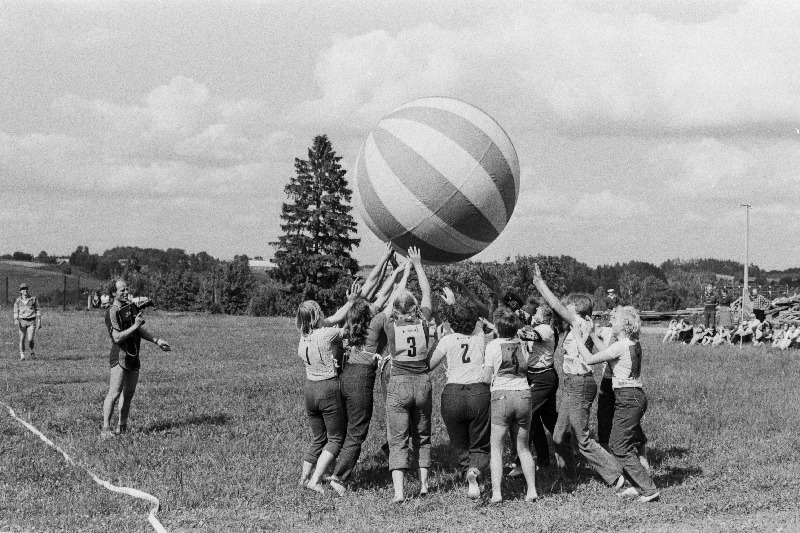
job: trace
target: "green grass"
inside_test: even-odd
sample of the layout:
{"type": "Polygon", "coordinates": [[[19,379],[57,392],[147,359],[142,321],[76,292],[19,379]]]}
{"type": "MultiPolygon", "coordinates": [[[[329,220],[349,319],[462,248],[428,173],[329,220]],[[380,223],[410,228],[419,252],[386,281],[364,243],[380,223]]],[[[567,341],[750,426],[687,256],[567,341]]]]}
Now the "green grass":
{"type": "MultiPolygon", "coordinates": [[[[141,378],[131,414],[131,434],[111,441],[100,442],[101,406],[106,390],[108,341],[100,312],[49,312],[46,326],[38,333],[40,360],[20,362],[16,357],[16,343],[10,332],[5,335],[0,356],[0,398],[101,478],[152,493],[163,502],[159,517],[169,532],[330,531],[547,531],[551,532],[608,531],[794,531],[800,527],[795,509],[800,490],[800,386],[800,351],[779,352],[761,348],[714,348],[662,345],[656,335],[645,335],[645,387],[650,404],[644,425],[650,441],[649,455],[663,501],[646,505],[619,500],[585,468],[579,471],[581,481],[575,494],[550,492],[557,473],[553,466],[539,475],[540,500],[533,505],[522,502],[523,481],[505,483],[506,503],[470,502],[451,465],[446,433],[437,409],[443,374],[435,372],[432,495],[391,506],[391,481],[385,462],[376,455],[384,435],[383,404],[376,393],[376,416],[354,480],[354,489],[343,498],[316,495],[294,488],[307,439],[302,398],[303,369],[295,354],[297,335],[289,319],[278,319],[151,313],[145,326],[171,343],[175,351],[164,355],[148,343],[144,348],[141,378]]],[[[1,410],[0,415],[0,531],[131,532],[150,531],[147,503],[104,490],[1,410]]],[[[412,475],[409,493],[418,485],[412,475]]]]}

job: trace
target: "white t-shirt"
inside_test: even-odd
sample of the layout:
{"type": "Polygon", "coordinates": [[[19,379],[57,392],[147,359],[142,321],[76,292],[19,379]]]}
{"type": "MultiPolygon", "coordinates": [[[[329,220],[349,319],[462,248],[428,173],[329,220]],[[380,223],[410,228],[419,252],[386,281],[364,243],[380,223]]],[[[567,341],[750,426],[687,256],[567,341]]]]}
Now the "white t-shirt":
{"type": "Polygon", "coordinates": [[[324,327],[313,330],[310,334],[301,336],[298,347],[298,355],[305,364],[307,378],[312,381],[319,381],[334,378],[343,349],[342,340],[343,329],[334,327],[324,327]]]}
{"type": "MultiPolygon", "coordinates": [[[[592,371],[581,358],[579,350],[575,340],[571,332],[566,334],[563,343],[564,356],[563,361],[563,370],[564,374],[575,375],[582,375],[591,374],[592,371]]],[[[581,333],[584,333],[593,327],[593,323],[590,319],[586,319],[582,317],[577,317],[581,324],[581,333]]],[[[586,345],[591,350],[590,339],[586,345]]]]}
{"type": "Polygon", "coordinates": [[[612,356],[613,358],[607,362],[612,372],[612,388],[617,389],[627,387],[642,387],[641,372],[642,350],[639,342],[632,339],[622,338],[597,354],[599,356],[612,356]]]}
{"type": "Polygon", "coordinates": [[[501,390],[525,390],[529,389],[527,378],[528,353],[520,339],[509,339],[497,338],[487,344],[485,353],[484,366],[493,367],[493,378],[490,391],[501,390]]]}
{"type": "Polygon", "coordinates": [[[469,384],[482,383],[482,369],[484,365],[484,354],[486,343],[482,334],[471,336],[453,332],[442,337],[435,349],[444,354],[444,363],[447,380],[447,384],[469,384]]]}

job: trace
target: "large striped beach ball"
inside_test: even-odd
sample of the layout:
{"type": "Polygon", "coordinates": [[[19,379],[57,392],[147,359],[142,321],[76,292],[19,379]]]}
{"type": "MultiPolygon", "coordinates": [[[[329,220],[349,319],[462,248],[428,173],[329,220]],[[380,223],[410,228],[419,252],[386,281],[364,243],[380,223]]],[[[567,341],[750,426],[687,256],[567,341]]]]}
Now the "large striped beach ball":
{"type": "Polygon", "coordinates": [[[360,150],[356,168],[356,183],[361,202],[360,209],[364,222],[382,240],[390,243],[402,255],[411,246],[419,247],[425,263],[449,263],[464,260],[480,252],[500,235],[513,213],[519,192],[519,162],[512,142],[497,122],[482,111],[469,104],[451,98],[431,97],[412,101],[397,108],[383,118],[370,133],[360,150]]]}

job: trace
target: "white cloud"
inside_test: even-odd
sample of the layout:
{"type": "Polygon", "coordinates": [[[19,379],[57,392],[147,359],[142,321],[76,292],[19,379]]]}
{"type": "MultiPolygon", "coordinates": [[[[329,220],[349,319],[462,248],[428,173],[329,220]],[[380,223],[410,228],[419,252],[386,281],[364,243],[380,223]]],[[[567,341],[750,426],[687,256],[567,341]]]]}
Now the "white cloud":
{"type": "Polygon", "coordinates": [[[396,105],[414,97],[442,94],[466,98],[480,107],[501,102],[505,116],[529,119],[528,128],[540,123],[574,133],[634,134],[693,133],[705,131],[786,135],[795,130],[788,125],[800,123],[800,71],[795,67],[800,61],[795,28],[800,27],[800,8],[792,3],[755,2],[736,8],[732,6],[709,12],[715,16],[701,23],[688,23],[623,9],[603,12],[570,4],[533,4],[515,11],[499,11],[492,18],[479,20],[474,26],[452,29],[426,24],[391,35],[382,30],[339,39],[319,57],[316,73],[322,97],[299,105],[293,118],[360,120],[370,125],[396,105]]]}
{"type": "Polygon", "coordinates": [[[757,164],[757,158],[748,151],[712,138],[679,142],[666,142],[653,152],[655,165],[661,166],[665,163],[674,169],[675,174],[668,179],[667,184],[678,195],[693,196],[703,195],[718,187],[724,188],[738,182],[738,178],[744,177],[757,164]]]}

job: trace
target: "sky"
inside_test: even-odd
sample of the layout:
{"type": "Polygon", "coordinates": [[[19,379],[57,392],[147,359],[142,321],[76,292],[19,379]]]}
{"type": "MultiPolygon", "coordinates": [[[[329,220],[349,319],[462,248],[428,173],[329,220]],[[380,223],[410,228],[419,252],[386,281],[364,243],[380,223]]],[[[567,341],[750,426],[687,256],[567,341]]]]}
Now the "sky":
{"type": "MultiPolygon", "coordinates": [[[[335,1],[135,2],[1,2],[0,13],[0,252],[68,254],[80,245],[95,253],[119,245],[204,251],[227,260],[238,254],[271,258],[280,229],[279,212],[296,157],[305,158],[314,136],[327,133],[352,183],[358,150],[374,125],[393,108],[416,98],[435,95],[456,97],[480,108],[496,119],[514,142],[521,166],[520,196],[505,232],[474,259],[488,261],[524,254],[569,255],[592,266],[637,260],[659,264],[668,259],[713,258],[745,260],[746,209],[739,204],[750,204],[750,261],[766,269],[800,267],[800,3],[792,1],[622,1],[502,2],[335,1]]],[[[362,244],[354,254],[361,263],[374,263],[383,248],[354,211],[362,244]]]]}

